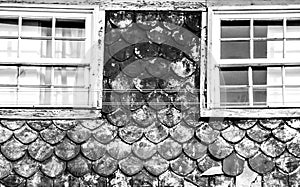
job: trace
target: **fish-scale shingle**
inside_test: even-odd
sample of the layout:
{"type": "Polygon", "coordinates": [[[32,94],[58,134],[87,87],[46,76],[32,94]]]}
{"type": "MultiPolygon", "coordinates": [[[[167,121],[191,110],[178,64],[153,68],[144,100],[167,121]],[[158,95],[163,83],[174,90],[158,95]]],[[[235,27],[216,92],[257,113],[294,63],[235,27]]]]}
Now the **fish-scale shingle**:
{"type": "Polygon", "coordinates": [[[0,143],[3,143],[10,139],[13,134],[13,132],[5,127],[1,125],[0,128],[0,143]]]}
{"type": "Polygon", "coordinates": [[[80,150],[80,146],[76,144],[67,138],[66,137],[63,141],[56,145],[54,151],[57,157],[64,160],[69,160],[77,156],[80,150]]]}
{"type": "Polygon", "coordinates": [[[106,150],[106,146],[97,141],[94,137],[91,137],[90,139],[81,145],[81,151],[84,156],[93,161],[100,159],[105,154],[106,150]]]}
{"type": "Polygon", "coordinates": [[[268,139],[270,137],[270,133],[272,133],[266,129],[263,127],[262,127],[258,124],[255,125],[255,126],[248,130],[247,129],[247,134],[249,138],[256,142],[261,143],[268,139]]]}
{"type": "Polygon", "coordinates": [[[168,160],[171,160],[179,156],[182,152],[182,145],[178,143],[170,138],[167,139],[163,141],[164,142],[159,143],[157,149],[158,149],[158,153],[164,158],[168,160]]]}
{"type": "Polygon", "coordinates": [[[25,145],[20,142],[13,137],[8,141],[1,145],[1,151],[3,155],[7,158],[11,160],[17,160],[24,156],[25,152],[27,148],[27,145],[25,145]]]}
{"type": "Polygon", "coordinates": [[[239,142],[240,141],[244,138],[245,134],[245,131],[233,125],[230,126],[221,132],[222,137],[228,142],[235,143],[239,142]]]}
{"type": "Polygon", "coordinates": [[[131,122],[131,123],[126,125],[125,127],[121,128],[118,129],[118,134],[121,139],[125,142],[129,144],[133,143],[140,139],[143,135],[143,133],[144,129],[138,126],[135,122],[131,122]]]}
{"type": "Polygon", "coordinates": [[[194,138],[191,139],[183,145],[183,149],[186,155],[193,159],[199,159],[206,155],[207,153],[207,145],[205,145],[198,140],[198,139],[194,137],[194,138]]]}
{"type": "Polygon", "coordinates": [[[106,154],[100,159],[93,163],[93,170],[98,174],[104,176],[108,176],[112,174],[117,170],[118,166],[118,162],[114,159],[106,154]]]}
{"type": "Polygon", "coordinates": [[[66,166],[65,162],[62,161],[57,158],[58,157],[53,156],[52,157],[44,161],[41,165],[41,169],[40,170],[46,175],[53,178],[58,176],[59,175],[63,173],[66,167],[66,166]]]}
{"type": "Polygon", "coordinates": [[[4,178],[10,174],[12,170],[12,163],[10,162],[4,157],[0,154],[0,179],[4,178]]]}
{"type": "Polygon", "coordinates": [[[262,143],[260,147],[263,153],[271,157],[275,157],[274,158],[279,156],[283,153],[285,149],[285,145],[279,141],[277,140],[272,137],[270,138],[264,142],[262,143]]]}
{"type": "Polygon", "coordinates": [[[47,184],[47,187],[53,187],[53,180],[50,178],[44,175],[42,172],[39,171],[37,172],[32,176],[28,179],[27,180],[27,186],[34,187],[32,186],[46,187],[47,184]]]}
{"type": "Polygon", "coordinates": [[[240,155],[245,158],[249,158],[255,155],[259,150],[259,144],[258,144],[255,142],[246,137],[242,140],[242,141],[236,144],[235,145],[235,149],[239,155],[240,155]]]}
{"type": "Polygon", "coordinates": [[[44,161],[50,157],[51,157],[54,149],[54,147],[44,141],[40,138],[37,139],[37,140],[29,145],[28,150],[29,155],[34,159],[40,161],[44,161]]]}
{"type": "Polygon", "coordinates": [[[93,132],[93,137],[98,141],[101,143],[106,144],[113,140],[117,134],[117,129],[116,127],[112,125],[107,122],[104,122],[103,124],[94,131],[93,132]]]}
{"type": "Polygon", "coordinates": [[[223,138],[219,137],[213,143],[208,146],[208,149],[211,155],[216,158],[219,159],[223,159],[229,155],[230,155],[233,150],[233,146],[225,141],[223,138]]]}
{"type": "Polygon", "coordinates": [[[149,160],[145,161],[144,166],[148,172],[149,171],[152,174],[156,176],[158,176],[163,173],[167,170],[169,166],[169,162],[158,154],[154,154],[149,160]]]}
{"type": "Polygon", "coordinates": [[[289,153],[288,152],[284,152],[279,158],[276,158],[275,163],[276,163],[276,167],[279,168],[280,171],[287,174],[293,173],[294,171],[298,170],[299,166],[300,160],[299,158],[295,157],[289,153]]]}
{"type": "Polygon", "coordinates": [[[29,126],[33,129],[37,131],[39,131],[44,130],[44,129],[49,127],[52,123],[52,121],[50,120],[29,120],[25,122],[29,125],[27,126],[29,126]]]}
{"type": "Polygon", "coordinates": [[[289,127],[286,123],[281,123],[276,129],[272,130],[272,134],[279,140],[285,143],[293,139],[298,133],[298,131],[293,128],[289,127]]]}
{"type": "Polygon", "coordinates": [[[120,169],[126,174],[130,176],[134,175],[141,171],[143,167],[143,161],[135,156],[133,155],[131,155],[126,158],[120,161],[119,164],[120,169]]]}
{"type": "Polygon", "coordinates": [[[25,178],[27,178],[31,176],[35,173],[37,172],[39,166],[38,162],[32,159],[28,156],[24,156],[21,160],[18,160],[18,161],[14,163],[14,171],[21,176],[25,178]]]}
{"type": "Polygon", "coordinates": [[[171,108],[165,108],[159,111],[158,112],[157,116],[158,116],[159,121],[163,124],[168,127],[173,127],[179,123],[182,119],[182,115],[181,111],[180,111],[173,107],[169,107],[171,108]]]}
{"type": "Polygon", "coordinates": [[[77,125],[73,128],[67,131],[67,135],[69,139],[78,144],[82,143],[89,139],[91,135],[91,134],[90,130],[84,127],[80,124],[77,125]]]}
{"type": "Polygon", "coordinates": [[[32,129],[27,125],[24,125],[23,127],[15,131],[14,132],[15,137],[21,142],[24,144],[28,144],[34,141],[38,137],[38,133],[32,129]]]}
{"type": "Polygon", "coordinates": [[[77,177],[81,177],[90,172],[90,169],[91,165],[87,159],[80,155],[77,156],[77,157],[70,161],[68,161],[67,166],[68,171],[73,175],[77,177]]]}
{"type": "Polygon", "coordinates": [[[184,143],[191,139],[194,135],[194,129],[190,127],[183,121],[177,125],[170,129],[170,134],[172,138],[178,142],[183,143],[184,143]]]}
{"type": "Polygon", "coordinates": [[[108,154],[113,158],[117,160],[120,160],[125,158],[128,157],[131,152],[131,147],[130,145],[125,143],[121,140],[119,139],[115,139],[115,140],[109,143],[106,148],[108,154]]]}
{"type": "Polygon", "coordinates": [[[253,157],[248,160],[249,165],[251,169],[252,169],[256,172],[260,174],[266,174],[274,169],[275,165],[275,164],[272,159],[268,157],[262,153],[258,153],[253,157]]]}
{"type": "Polygon", "coordinates": [[[232,154],[227,157],[223,160],[222,165],[224,173],[230,176],[235,176],[240,175],[243,171],[244,167],[244,163],[245,161],[239,156],[235,153],[233,152],[232,154]]]}
{"type": "Polygon", "coordinates": [[[20,129],[24,124],[25,126],[25,121],[23,120],[1,120],[1,124],[5,127],[9,129],[14,131],[15,130],[20,129]]]}
{"type": "Polygon", "coordinates": [[[136,142],[132,145],[132,152],[139,158],[145,160],[151,158],[157,151],[157,146],[145,138],[142,139],[136,142]]]}
{"type": "Polygon", "coordinates": [[[66,133],[66,132],[58,128],[53,124],[50,125],[50,126],[42,131],[41,131],[40,135],[43,139],[43,140],[52,145],[57,144],[59,142],[65,137],[66,133]]]}
{"type": "Polygon", "coordinates": [[[220,134],[220,132],[216,130],[214,130],[210,125],[209,127],[208,123],[202,123],[202,125],[201,126],[197,128],[196,132],[196,136],[203,142],[207,144],[211,144],[212,143],[217,139],[220,134]]]}
{"type": "Polygon", "coordinates": [[[26,182],[26,180],[18,175],[13,173],[11,173],[11,174],[0,181],[6,186],[10,186],[14,187],[21,186],[21,187],[25,186],[26,182]]]}
{"type": "Polygon", "coordinates": [[[179,175],[184,176],[185,176],[193,171],[196,167],[196,162],[183,154],[181,154],[178,158],[172,161],[171,162],[170,164],[172,171],[179,175]]]}

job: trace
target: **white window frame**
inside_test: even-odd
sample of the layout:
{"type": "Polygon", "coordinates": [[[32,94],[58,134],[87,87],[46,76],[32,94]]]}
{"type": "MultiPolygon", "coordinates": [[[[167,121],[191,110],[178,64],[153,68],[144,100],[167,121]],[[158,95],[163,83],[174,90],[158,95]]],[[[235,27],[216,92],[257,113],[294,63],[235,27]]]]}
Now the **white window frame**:
{"type": "MultiPolygon", "coordinates": [[[[99,54],[101,50],[98,46],[98,41],[100,38],[98,34],[101,26],[101,19],[105,20],[104,14],[100,15],[103,11],[99,11],[99,6],[67,5],[44,5],[22,4],[0,4],[0,17],[4,16],[13,17],[23,17],[52,18],[52,24],[54,25],[54,18],[79,19],[85,19],[85,58],[54,58],[55,48],[55,44],[52,45],[52,54],[53,58],[0,58],[0,64],[17,65],[25,66],[32,65],[42,66],[45,65],[52,65],[60,67],[85,67],[85,73],[86,77],[85,84],[88,88],[88,105],[78,106],[80,105],[67,105],[63,104],[51,105],[20,105],[22,104],[14,105],[1,105],[1,108],[8,108],[12,107],[17,108],[69,108],[101,108],[101,102],[99,102],[101,90],[99,91],[102,86],[102,78],[98,80],[100,72],[99,71],[101,64],[99,61],[99,54]]],[[[51,36],[53,42],[55,36],[51,36]]],[[[56,27],[52,26],[52,31],[56,27]]],[[[19,46],[17,50],[21,50],[19,46]]],[[[20,36],[18,40],[20,42],[20,36]]],[[[20,24],[19,29],[20,31],[20,24]]]]}
{"type": "MultiPolygon", "coordinates": [[[[206,106],[201,108],[201,116],[208,117],[246,117],[244,118],[253,117],[284,117],[299,116],[300,114],[298,106],[297,107],[287,108],[283,106],[271,108],[252,106],[246,106],[226,108],[214,103],[220,99],[219,80],[219,67],[235,67],[264,66],[275,66],[300,65],[300,60],[284,58],[270,59],[264,58],[253,59],[253,42],[250,42],[250,59],[221,59],[221,32],[221,28],[220,24],[222,19],[237,20],[249,19],[253,23],[253,19],[266,20],[275,19],[298,18],[300,19],[300,6],[255,6],[247,7],[231,6],[229,7],[225,6],[223,7],[213,7],[208,9],[208,47],[207,54],[208,58],[207,71],[207,95],[206,106]]],[[[250,27],[250,41],[253,41],[253,27],[250,27]]],[[[252,77],[249,77],[249,84],[251,84],[252,77]]],[[[284,34],[286,30],[286,25],[284,25],[284,34]]],[[[283,43],[286,40],[283,36],[283,43]]],[[[285,48],[283,54],[285,56],[285,48]]],[[[252,71],[250,67],[248,71],[252,71]]],[[[205,84],[203,80],[201,84],[205,84]]]]}

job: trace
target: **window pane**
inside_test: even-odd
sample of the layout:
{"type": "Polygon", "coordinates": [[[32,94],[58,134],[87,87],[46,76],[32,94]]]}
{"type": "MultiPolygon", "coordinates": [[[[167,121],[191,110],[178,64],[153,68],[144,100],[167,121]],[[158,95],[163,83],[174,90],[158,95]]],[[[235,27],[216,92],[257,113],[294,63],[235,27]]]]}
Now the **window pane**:
{"type": "Polygon", "coordinates": [[[45,20],[40,20],[25,18],[23,18],[22,23],[22,36],[30,36],[34,37],[45,36],[51,36],[52,30],[52,21],[51,19],[45,20]]]}
{"type": "Polygon", "coordinates": [[[266,85],[267,83],[267,67],[252,67],[253,81],[253,85],[266,85]]]}
{"type": "Polygon", "coordinates": [[[7,88],[3,87],[1,88],[0,89],[0,105],[15,105],[17,100],[17,88],[7,88]]]}
{"type": "Polygon", "coordinates": [[[296,59],[300,58],[300,40],[287,40],[285,44],[286,44],[286,56],[284,57],[289,58],[298,58],[296,59]]]}
{"type": "Polygon", "coordinates": [[[0,35],[3,36],[18,36],[18,18],[0,18],[0,35]]]}
{"type": "Polygon", "coordinates": [[[282,106],[283,103],[282,88],[267,88],[267,105],[270,106],[282,106]]]}
{"type": "MultiPolygon", "coordinates": [[[[288,85],[300,85],[300,67],[285,67],[285,84],[288,85]]],[[[299,97],[300,99],[300,94],[299,97]]]]}
{"type": "Polygon", "coordinates": [[[1,58],[6,58],[10,57],[12,58],[16,58],[18,54],[18,40],[16,39],[0,39],[0,44],[1,42],[0,49],[0,54],[1,58]]]}
{"type": "Polygon", "coordinates": [[[283,41],[254,41],[254,58],[283,58],[283,41]]]}
{"type": "Polygon", "coordinates": [[[46,99],[41,97],[43,96],[40,93],[40,88],[30,88],[20,87],[18,93],[18,104],[23,105],[36,105],[41,104],[40,101],[44,101],[46,99]]]}
{"type": "Polygon", "coordinates": [[[59,105],[76,105],[87,105],[88,103],[88,90],[83,88],[57,88],[52,90],[52,104],[59,105]]]}
{"type": "Polygon", "coordinates": [[[250,20],[222,20],[221,23],[221,37],[224,38],[250,38],[250,20]]]}
{"type": "Polygon", "coordinates": [[[62,67],[56,67],[54,70],[54,83],[55,85],[74,86],[84,86],[85,84],[85,79],[84,68],[80,68],[62,67]]]}
{"type": "Polygon", "coordinates": [[[221,106],[233,106],[244,105],[248,105],[249,103],[248,88],[222,88],[220,89],[221,91],[220,96],[221,106]]]}
{"type": "Polygon", "coordinates": [[[266,105],[267,97],[267,89],[265,88],[253,88],[253,105],[266,105]]]}
{"type": "Polygon", "coordinates": [[[55,43],[55,49],[56,49],[55,53],[55,57],[58,58],[84,58],[85,49],[84,42],[85,41],[68,41],[56,40],[55,43]]]}
{"type": "Polygon", "coordinates": [[[19,80],[19,84],[22,85],[42,85],[49,84],[49,82],[51,74],[51,70],[48,66],[48,68],[44,67],[21,67],[20,69],[19,80]]]}
{"type": "Polygon", "coordinates": [[[0,66],[0,84],[17,84],[17,67],[9,66],[0,66]]]}
{"type": "Polygon", "coordinates": [[[291,38],[300,38],[300,20],[287,20],[286,36],[286,37],[291,38]]]}
{"type": "Polygon", "coordinates": [[[250,42],[248,41],[222,41],[221,44],[221,59],[243,59],[250,58],[250,42]]]}
{"type": "Polygon", "coordinates": [[[66,38],[73,37],[85,37],[85,20],[81,19],[81,20],[61,19],[57,19],[56,21],[55,32],[57,37],[68,37],[66,38]]]}
{"type": "Polygon", "coordinates": [[[29,58],[50,58],[51,56],[51,45],[52,41],[50,40],[38,40],[22,39],[21,42],[20,57],[29,58]]]}
{"type": "Polygon", "coordinates": [[[281,20],[254,20],[254,37],[261,38],[283,38],[283,21],[281,20]]]}
{"type": "Polygon", "coordinates": [[[224,68],[220,69],[220,85],[248,85],[248,73],[247,68],[224,68]]]}
{"type": "Polygon", "coordinates": [[[282,76],[281,67],[268,67],[267,70],[267,85],[282,85],[282,76]]]}
{"type": "MultiPolygon", "coordinates": [[[[300,104],[300,96],[299,98],[300,92],[300,87],[293,88],[291,87],[286,87],[285,92],[285,104],[288,106],[298,106],[299,108],[300,104]]],[[[299,82],[298,83],[299,85],[299,82]]]]}

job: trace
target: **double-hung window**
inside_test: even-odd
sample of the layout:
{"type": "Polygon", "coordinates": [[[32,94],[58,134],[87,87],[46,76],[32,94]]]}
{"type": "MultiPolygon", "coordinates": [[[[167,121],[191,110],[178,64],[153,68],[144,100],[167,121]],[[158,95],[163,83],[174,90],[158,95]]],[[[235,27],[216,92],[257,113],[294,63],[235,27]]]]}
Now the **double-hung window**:
{"type": "Polygon", "coordinates": [[[90,73],[93,66],[93,52],[92,41],[94,36],[93,23],[93,8],[57,7],[34,7],[25,6],[21,7],[0,7],[0,106],[60,106],[65,107],[69,106],[88,107],[93,106],[91,78],[90,73]]]}
{"type": "Polygon", "coordinates": [[[254,10],[244,9],[240,10],[230,9],[216,10],[212,11],[211,16],[210,38],[211,42],[209,53],[208,84],[208,107],[213,108],[263,108],[300,107],[300,21],[300,10],[295,9],[285,10],[277,10],[263,7],[263,8],[254,10]]]}

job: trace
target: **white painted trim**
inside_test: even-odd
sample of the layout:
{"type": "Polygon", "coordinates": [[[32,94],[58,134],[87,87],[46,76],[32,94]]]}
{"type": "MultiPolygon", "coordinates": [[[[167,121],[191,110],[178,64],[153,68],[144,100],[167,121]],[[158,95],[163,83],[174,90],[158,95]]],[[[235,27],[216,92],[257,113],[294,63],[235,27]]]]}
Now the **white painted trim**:
{"type": "Polygon", "coordinates": [[[102,98],[103,82],[104,52],[104,45],[105,25],[105,11],[103,10],[97,9],[96,11],[95,9],[94,24],[94,38],[95,38],[93,43],[94,51],[95,52],[93,58],[94,58],[93,63],[93,74],[91,79],[92,83],[92,94],[93,101],[92,106],[102,109],[102,98]]]}
{"type": "Polygon", "coordinates": [[[21,3],[23,4],[17,3],[0,3],[0,10],[14,10],[18,11],[22,10],[23,11],[30,11],[30,12],[34,11],[45,12],[43,11],[56,12],[69,12],[80,13],[78,12],[85,13],[93,13],[95,9],[99,7],[99,5],[73,5],[53,4],[29,4],[21,3]]]}
{"type": "MultiPolygon", "coordinates": [[[[208,77],[208,108],[204,111],[203,116],[208,114],[213,115],[214,111],[229,114],[232,109],[222,108],[214,103],[220,103],[219,97],[218,78],[218,67],[237,67],[242,66],[249,67],[249,65],[254,66],[282,66],[295,65],[300,66],[300,60],[293,58],[284,58],[268,59],[264,58],[258,59],[253,59],[253,46],[250,42],[250,59],[221,59],[221,50],[220,41],[222,40],[220,34],[221,29],[220,20],[241,19],[246,19],[251,20],[250,28],[251,34],[249,38],[245,38],[245,40],[253,41],[253,19],[277,19],[286,20],[290,18],[300,18],[300,6],[255,6],[243,7],[245,6],[212,7],[208,8],[210,17],[208,31],[210,34],[208,45],[210,53],[207,71],[208,77]]],[[[240,106],[233,113],[238,116],[241,111],[246,110],[246,114],[250,107],[254,108],[258,108],[260,107],[248,106],[240,106]]],[[[286,24],[284,21],[284,34],[282,40],[286,40],[286,24]]],[[[253,99],[249,99],[250,104],[253,103],[253,99]]],[[[286,48],[282,53],[286,54],[286,48]]],[[[283,108],[288,106],[283,104],[283,108]]],[[[236,38],[228,39],[230,41],[236,38]]],[[[252,92],[253,88],[248,90],[252,92]]],[[[250,74],[248,78],[252,78],[250,74]]],[[[251,97],[253,93],[248,95],[251,97]]],[[[250,87],[252,85],[250,81],[250,87]]]]}
{"type": "Polygon", "coordinates": [[[244,6],[237,6],[239,5],[233,6],[212,6],[208,7],[213,11],[215,12],[222,11],[248,11],[265,10],[270,10],[274,11],[274,10],[278,11],[282,10],[286,11],[291,10],[298,10],[300,9],[300,5],[299,4],[297,5],[262,5],[244,6]]]}

